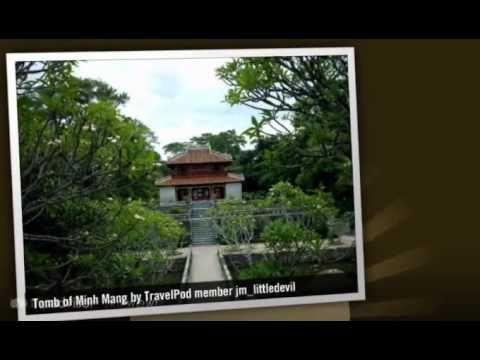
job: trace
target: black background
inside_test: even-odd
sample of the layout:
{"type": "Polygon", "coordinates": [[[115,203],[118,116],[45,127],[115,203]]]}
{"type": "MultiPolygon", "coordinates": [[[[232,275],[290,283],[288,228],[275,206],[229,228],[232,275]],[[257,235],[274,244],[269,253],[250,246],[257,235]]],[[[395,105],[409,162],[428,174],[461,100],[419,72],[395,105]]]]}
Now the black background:
{"type": "Polygon", "coordinates": [[[16,312],[8,305],[15,296],[15,285],[6,85],[4,53],[22,51],[72,51],[237,48],[344,46],[355,46],[362,192],[363,202],[367,301],[350,303],[352,319],[480,319],[480,265],[480,239],[478,227],[478,208],[480,197],[480,179],[478,138],[480,133],[479,89],[480,79],[480,41],[475,39],[185,39],[62,39],[0,39],[0,174],[0,248],[0,319],[16,319],[16,312]]]}

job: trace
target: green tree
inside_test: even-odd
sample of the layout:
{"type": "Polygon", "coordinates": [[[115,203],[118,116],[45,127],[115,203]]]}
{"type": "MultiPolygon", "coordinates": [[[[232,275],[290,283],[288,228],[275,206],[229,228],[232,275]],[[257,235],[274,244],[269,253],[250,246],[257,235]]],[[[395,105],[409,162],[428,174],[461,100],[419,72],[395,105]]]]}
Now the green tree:
{"type": "MultiPolygon", "coordinates": [[[[145,232],[139,230],[142,226],[149,229],[158,229],[161,224],[172,231],[167,234],[163,232],[160,237],[175,242],[179,237],[175,229],[176,222],[162,214],[158,215],[147,207],[152,198],[157,198],[153,180],[160,175],[159,156],[153,149],[155,138],[150,130],[137,120],[124,116],[118,108],[128,100],[127,94],[118,92],[107,84],[96,80],[78,78],[73,75],[74,62],[17,62],[17,90],[24,233],[27,262],[27,286],[47,288],[56,287],[67,288],[89,283],[93,285],[93,273],[81,271],[81,260],[91,256],[97,262],[108,261],[119,243],[128,244],[122,247],[125,251],[145,241],[145,232]],[[135,204],[137,216],[147,219],[145,223],[137,221],[130,226],[123,227],[121,220],[126,218],[135,204]],[[123,204],[114,208],[111,204],[123,204]]],[[[129,274],[124,268],[124,277],[129,274]]],[[[147,242],[153,247],[153,240],[147,242]]]]}
{"type": "Polygon", "coordinates": [[[345,211],[352,209],[351,164],[349,117],[348,75],[347,58],[343,56],[302,56],[298,57],[252,58],[235,59],[217,69],[217,76],[230,87],[225,97],[226,102],[232,105],[243,104],[259,111],[260,117],[253,117],[251,127],[244,132],[258,145],[263,139],[274,138],[273,144],[254,157],[257,166],[270,173],[265,180],[279,178],[296,184],[305,189],[316,189],[321,184],[333,194],[338,205],[345,211]]]}
{"type": "Polygon", "coordinates": [[[302,264],[308,257],[310,245],[320,237],[316,233],[296,223],[287,222],[282,220],[276,220],[269,224],[264,230],[261,235],[261,239],[269,251],[266,254],[266,258],[271,261],[277,263],[279,268],[287,267],[289,271],[297,271],[296,267],[302,264]]]}
{"type": "Polygon", "coordinates": [[[212,218],[212,227],[224,243],[238,248],[242,248],[245,252],[248,263],[252,264],[252,252],[251,243],[255,234],[256,220],[254,216],[254,207],[246,202],[237,200],[231,200],[220,203],[214,208],[209,210],[209,214],[212,218]]]}
{"type": "Polygon", "coordinates": [[[257,201],[257,205],[260,209],[265,208],[279,214],[282,220],[289,222],[295,222],[316,232],[323,238],[330,238],[334,237],[333,228],[336,224],[338,219],[338,211],[335,207],[331,194],[321,190],[317,190],[310,194],[304,193],[300,188],[293,186],[287,182],[279,182],[270,188],[267,195],[264,199],[257,201]]]}
{"type": "Polygon", "coordinates": [[[173,156],[185,151],[189,143],[196,145],[209,145],[211,149],[220,152],[230,154],[234,159],[240,155],[242,151],[242,148],[246,143],[245,137],[236,133],[234,129],[215,134],[211,133],[206,133],[190,138],[189,142],[175,142],[164,145],[163,150],[171,156],[173,156]]]}
{"type": "Polygon", "coordinates": [[[221,132],[217,134],[207,133],[202,134],[199,136],[191,138],[191,142],[201,145],[205,145],[209,144],[212,149],[216,151],[229,154],[235,159],[240,153],[243,146],[247,143],[243,135],[238,135],[235,130],[226,130],[228,131],[221,132]]]}
{"type": "Polygon", "coordinates": [[[186,150],[188,143],[177,142],[173,142],[163,146],[163,150],[170,156],[174,156],[183,152],[186,150]]]}

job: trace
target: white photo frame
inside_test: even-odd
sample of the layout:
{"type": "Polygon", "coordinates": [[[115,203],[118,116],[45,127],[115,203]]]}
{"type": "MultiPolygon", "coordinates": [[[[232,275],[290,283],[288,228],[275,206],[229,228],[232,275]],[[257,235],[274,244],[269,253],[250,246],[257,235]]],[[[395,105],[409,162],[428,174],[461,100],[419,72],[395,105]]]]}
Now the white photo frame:
{"type": "Polygon", "coordinates": [[[354,48],[348,47],[330,48],[298,48],[211,50],[126,51],[68,52],[22,53],[7,53],[7,75],[12,184],[16,282],[18,320],[75,320],[101,318],[141,316],[206,311],[270,307],[365,300],[365,281],[363,239],[358,130],[356,85],[354,48]],[[355,226],[356,271],[358,291],[344,294],[283,297],[277,298],[229,301],[131,308],[92,310],[38,314],[27,314],[25,294],[26,290],[25,277],[24,246],[22,212],[22,197],[18,122],[15,63],[22,61],[110,60],[159,59],[176,59],[265,57],[324,56],[334,56],[337,55],[348,56],[348,78],[351,138],[355,226]]]}

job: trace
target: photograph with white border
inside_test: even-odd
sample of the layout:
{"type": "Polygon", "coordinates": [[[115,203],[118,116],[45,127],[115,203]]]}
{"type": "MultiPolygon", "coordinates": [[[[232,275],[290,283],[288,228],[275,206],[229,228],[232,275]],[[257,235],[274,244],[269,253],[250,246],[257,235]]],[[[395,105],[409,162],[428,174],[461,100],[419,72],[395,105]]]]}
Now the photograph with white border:
{"type": "Polygon", "coordinates": [[[267,49],[22,53],[7,53],[7,73],[18,315],[20,320],[74,320],[365,300],[365,290],[354,48],[285,48],[267,49]]]}

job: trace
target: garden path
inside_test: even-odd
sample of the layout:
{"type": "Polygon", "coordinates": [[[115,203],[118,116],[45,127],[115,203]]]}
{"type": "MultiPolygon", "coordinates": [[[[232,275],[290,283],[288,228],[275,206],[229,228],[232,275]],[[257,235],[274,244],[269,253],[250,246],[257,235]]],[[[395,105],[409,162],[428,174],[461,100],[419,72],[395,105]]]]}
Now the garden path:
{"type": "Polygon", "coordinates": [[[188,282],[194,282],[222,281],[226,280],[222,271],[217,252],[219,247],[218,245],[203,245],[199,246],[191,246],[191,263],[190,274],[188,282]]]}
{"type": "MultiPolygon", "coordinates": [[[[186,256],[188,251],[191,251],[191,265],[188,282],[192,283],[214,281],[226,281],[218,256],[218,251],[221,247],[223,253],[232,253],[237,252],[242,249],[233,249],[229,246],[221,245],[198,245],[185,248],[177,249],[179,256],[186,256]]],[[[331,246],[328,248],[338,248],[354,246],[354,237],[350,236],[344,236],[339,239],[340,244],[331,246]]],[[[265,248],[264,244],[252,244],[252,252],[257,253],[265,252],[265,248]]]]}

